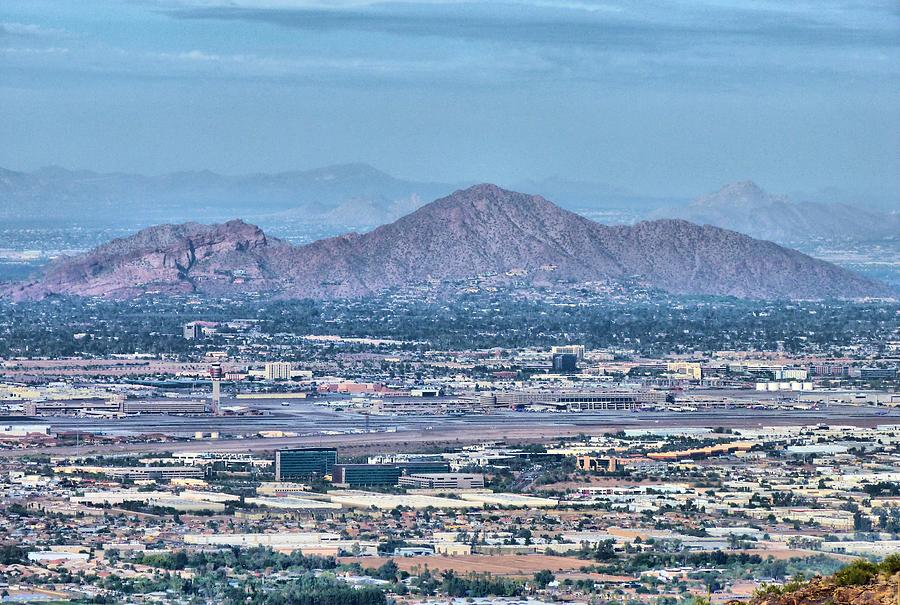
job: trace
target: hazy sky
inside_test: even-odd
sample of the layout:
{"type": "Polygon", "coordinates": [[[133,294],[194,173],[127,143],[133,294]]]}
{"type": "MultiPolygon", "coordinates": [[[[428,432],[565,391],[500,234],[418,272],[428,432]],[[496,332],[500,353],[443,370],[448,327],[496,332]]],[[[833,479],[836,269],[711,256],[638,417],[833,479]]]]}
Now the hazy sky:
{"type": "Polygon", "coordinates": [[[816,190],[827,186],[900,198],[900,14],[895,0],[746,0],[724,1],[514,0],[499,2],[320,0],[1,0],[0,5],[0,166],[28,170],[50,164],[107,171],[159,172],[207,168],[226,173],[299,169],[350,161],[364,161],[402,177],[445,181],[490,180],[505,183],[550,176],[606,182],[650,194],[692,195],[714,189],[725,182],[753,178],[772,191],[816,190]]]}

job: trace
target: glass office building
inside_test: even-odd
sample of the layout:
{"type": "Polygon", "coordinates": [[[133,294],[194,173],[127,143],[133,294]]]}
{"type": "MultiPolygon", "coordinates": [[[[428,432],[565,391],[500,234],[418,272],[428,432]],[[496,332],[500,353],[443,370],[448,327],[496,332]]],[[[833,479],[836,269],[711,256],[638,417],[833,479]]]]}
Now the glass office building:
{"type": "Polygon", "coordinates": [[[445,462],[429,462],[411,462],[391,464],[341,464],[335,466],[332,474],[334,483],[348,485],[352,487],[379,486],[390,486],[397,485],[401,476],[414,473],[437,473],[449,471],[449,464],[445,462]]]}
{"type": "Polygon", "coordinates": [[[333,481],[337,484],[344,484],[354,487],[377,486],[388,486],[397,485],[402,471],[398,466],[392,465],[360,464],[336,465],[333,474],[333,481]]]}
{"type": "Polygon", "coordinates": [[[333,448],[294,448],[277,450],[275,457],[275,473],[277,481],[288,481],[300,479],[308,479],[330,475],[334,466],[337,462],[337,450],[333,448]]]}

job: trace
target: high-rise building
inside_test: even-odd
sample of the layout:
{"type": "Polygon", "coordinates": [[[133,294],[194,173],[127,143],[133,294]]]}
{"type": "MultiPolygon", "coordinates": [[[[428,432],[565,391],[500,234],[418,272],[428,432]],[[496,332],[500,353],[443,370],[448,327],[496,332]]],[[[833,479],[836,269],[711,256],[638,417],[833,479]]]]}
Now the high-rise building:
{"type": "Polygon", "coordinates": [[[559,373],[572,373],[577,372],[577,365],[578,359],[577,355],[569,353],[558,353],[553,355],[552,362],[553,371],[559,373]]]}
{"type": "Polygon", "coordinates": [[[265,379],[270,381],[281,380],[290,380],[292,376],[292,364],[289,362],[270,362],[265,364],[264,375],[265,379]]]}
{"type": "Polygon", "coordinates": [[[316,477],[323,477],[331,474],[334,466],[337,462],[337,450],[333,448],[292,448],[277,450],[275,456],[275,475],[277,481],[288,481],[296,479],[310,479],[316,477]]]}
{"type": "Polygon", "coordinates": [[[183,338],[187,340],[195,340],[199,339],[203,337],[203,332],[201,324],[197,322],[191,322],[183,325],[183,338]]]}
{"type": "Polygon", "coordinates": [[[584,345],[561,345],[559,346],[553,346],[550,353],[554,355],[559,354],[567,354],[576,355],[578,361],[584,360],[585,350],[584,345]]]}

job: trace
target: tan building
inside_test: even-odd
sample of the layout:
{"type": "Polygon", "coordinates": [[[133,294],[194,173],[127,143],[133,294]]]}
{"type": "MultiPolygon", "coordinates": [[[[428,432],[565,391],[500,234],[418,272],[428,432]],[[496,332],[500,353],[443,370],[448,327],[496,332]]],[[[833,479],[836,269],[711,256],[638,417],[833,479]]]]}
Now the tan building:
{"type": "Polygon", "coordinates": [[[702,368],[699,363],[689,362],[672,362],[667,364],[666,369],[670,378],[681,380],[687,380],[700,381],[702,378],[702,368]]]}
{"type": "Polygon", "coordinates": [[[618,471],[621,465],[619,459],[614,457],[599,457],[588,455],[585,455],[576,457],[576,465],[579,470],[590,472],[607,472],[614,473],[618,471]]]}

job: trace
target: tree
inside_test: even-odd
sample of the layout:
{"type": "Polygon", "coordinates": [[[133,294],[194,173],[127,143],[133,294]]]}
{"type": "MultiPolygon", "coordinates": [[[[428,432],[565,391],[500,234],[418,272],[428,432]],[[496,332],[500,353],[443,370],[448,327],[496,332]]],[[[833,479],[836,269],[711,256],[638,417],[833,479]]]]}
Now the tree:
{"type": "Polygon", "coordinates": [[[534,578],[534,582],[537,587],[542,589],[547,587],[555,578],[554,574],[550,571],[545,569],[535,573],[534,578]]]}

